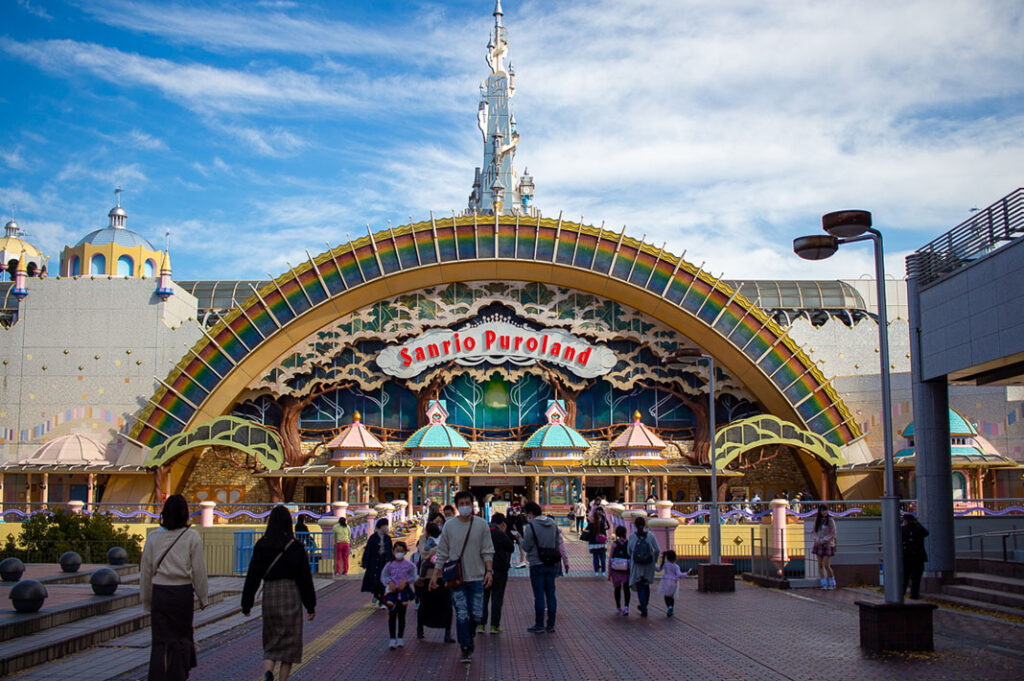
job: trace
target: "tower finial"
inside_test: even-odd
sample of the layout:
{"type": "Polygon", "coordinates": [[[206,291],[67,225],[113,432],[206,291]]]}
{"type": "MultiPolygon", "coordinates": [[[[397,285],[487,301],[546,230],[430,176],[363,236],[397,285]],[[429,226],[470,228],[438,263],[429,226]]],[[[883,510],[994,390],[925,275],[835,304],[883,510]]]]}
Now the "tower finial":
{"type": "Polygon", "coordinates": [[[116,207],[120,207],[120,195],[122,192],[121,186],[117,186],[114,191],[116,202],[116,207]]]}
{"type": "Polygon", "coordinates": [[[503,12],[501,0],[496,0],[493,13],[495,26],[489,35],[485,57],[490,70],[485,83],[481,85],[477,119],[483,140],[483,162],[475,174],[468,205],[464,214],[469,216],[496,214],[540,217],[540,213],[533,204],[533,187],[532,178],[524,184],[514,166],[514,158],[520,138],[512,105],[512,98],[515,93],[515,70],[508,58],[509,46],[508,29],[503,26],[503,12]]]}

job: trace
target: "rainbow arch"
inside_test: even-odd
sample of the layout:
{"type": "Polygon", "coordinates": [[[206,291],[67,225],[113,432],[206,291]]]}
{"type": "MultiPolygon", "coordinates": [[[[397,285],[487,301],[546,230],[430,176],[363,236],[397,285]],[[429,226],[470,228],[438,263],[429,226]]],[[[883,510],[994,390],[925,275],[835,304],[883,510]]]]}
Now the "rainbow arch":
{"type": "Polygon", "coordinates": [[[758,398],[769,412],[798,424],[838,446],[860,437],[861,431],[841,399],[808,356],[764,312],[726,284],[675,255],[625,235],[557,218],[454,217],[420,222],[373,233],[323,253],[280,275],[231,311],[183,357],[141,411],[130,436],[150,448],[199,423],[228,414],[245,385],[291,345],[336,318],[383,298],[443,283],[492,279],[542,282],[591,292],[632,306],[678,330],[714,356],[758,398]]]}

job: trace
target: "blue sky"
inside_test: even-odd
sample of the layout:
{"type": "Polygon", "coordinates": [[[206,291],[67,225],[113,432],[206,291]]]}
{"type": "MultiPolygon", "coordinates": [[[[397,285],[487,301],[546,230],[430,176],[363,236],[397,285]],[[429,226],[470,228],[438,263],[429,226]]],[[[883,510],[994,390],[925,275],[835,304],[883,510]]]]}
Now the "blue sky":
{"type": "MultiPolygon", "coordinates": [[[[903,276],[903,256],[1024,183],[1024,5],[1000,0],[851,2],[506,0],[503,4],[517,76],[516,114],[522,138],[515,163],[532,171],[540,210],[642,236],[726,278],[853,278],[872,271],[869,249],[848,248],[829,261],[808,265],[791,254],[791,238],[820,230],[820,214],[849,206],[871,210],[887,238],[889,274],[903,276]]],[[[491,0],[428,2],[160,2],[5,0],[0,5],[0,213],[11,212],[56,266],[62,246],[105,224],[115,184],[123,187],[129,226],[160,245],[169,230],[175,278],[260,278],[366,231],[463,209],[482,150],[475,114],[493,5],[491,0]]]]}

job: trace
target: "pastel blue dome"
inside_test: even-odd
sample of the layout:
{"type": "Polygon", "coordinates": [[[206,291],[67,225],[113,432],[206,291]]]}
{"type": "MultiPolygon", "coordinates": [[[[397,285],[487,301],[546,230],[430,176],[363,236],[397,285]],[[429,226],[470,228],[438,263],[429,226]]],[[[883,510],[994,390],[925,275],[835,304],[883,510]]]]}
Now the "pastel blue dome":
{"type": "Polygon", "coordinates": [[[121,227],[108,227],[91,232],[76,244],[77,247],[87,244],[98,246],[113,244],[128,248],[141,246],[149,250],[156,250],[149,241],[134,231],[121,227]]]}
{"type": "Polygon", "coordinates": [[[469,449],[470,445],[458,431],[448,425],[435,423],[419,428],[404,444],[404,448],[417,449],[469,449]]]}
{"type": "MultiPolygon", "coordinates": [[[[970,437],[979,435],[977,428],[962,415],[954,409],[949,408],[949,431],[951,437],[960,436],[970,437]]],[[[914,438],[914,424],[912,421],[903,431],[902,436],[908,438],[914,438]]]]}
{"type": "Polygon", "coordinates": [[[560,423],[544,425],[534,432],[524,445],[524,449],[586,449],[590,448],[590,443],[584,439],[582,435],[572,428],[560,423]]]}

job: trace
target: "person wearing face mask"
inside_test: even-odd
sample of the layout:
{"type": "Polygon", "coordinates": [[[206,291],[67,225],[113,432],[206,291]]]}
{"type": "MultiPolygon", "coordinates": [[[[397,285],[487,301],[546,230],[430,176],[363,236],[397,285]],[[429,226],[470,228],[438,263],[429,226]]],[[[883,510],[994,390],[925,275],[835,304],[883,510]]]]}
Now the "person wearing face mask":
{"type": "Polygon", "coordinates": [[[435,557],[435,569],[430,582],[430,589],[438,588],[444,564],[449,561],[460,561],[461,583],[451,588],[451,598],[456,617],[457,636],[462,652],[461,662],[470,663],[473,650],[473,639],[477,624],[483,621],[484,589],[491,586],[493,577],[492,562],[495,551],[488,523],[482,518],[473,515],[473,494],[463,489],[456,494],[457,517],[446,522],[441,535],[435,557]]]}
{"type": "Polygon", "coordinates": [[[364,572],[361,591],[373,594],[372,604],[384,608],[383,600],[385,589],[380,577],[384,567],[392,558],[392,541],[388,533],[388,521],[385,517],[377,521],[374,532],[367,540],[361,561],[364,572]]]}
{"type": "Polygon", "coordinates": [[[534,597],[535,613],[535,624],[526,630],[531,633],[554,633],[557,608],[557,600],[555,590],[555,580],[559,573],[560,562],[566,574],[569,570],[569,560],[561,531],[553,518],[544,515],[541,507],[536,502],[530,501],[523,505],[526,522],[522,542],[529,563],[530,579],[534,597]],[[547,614],[547,621],[545,626],[545,610],[547,614]]]}
{"type": "Polygon", "coordinates": [[[415,598],[412,585],[416,577],[416,569],[413,563],[406,559],[407,545],[402,540],[394,543],[394,559],[385,565],[381,574],[381,579],[387,590],[385,598],[385,604],[389,611],[388,625],[389,633],[389,648],[393,650],[404,646],[404,634],[407,606],[408,602],[415,598]]]}

